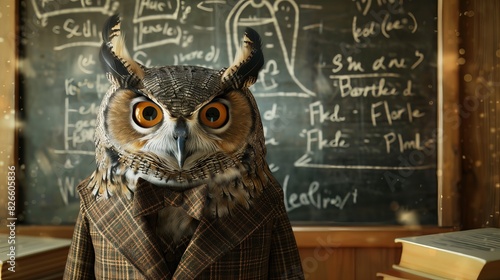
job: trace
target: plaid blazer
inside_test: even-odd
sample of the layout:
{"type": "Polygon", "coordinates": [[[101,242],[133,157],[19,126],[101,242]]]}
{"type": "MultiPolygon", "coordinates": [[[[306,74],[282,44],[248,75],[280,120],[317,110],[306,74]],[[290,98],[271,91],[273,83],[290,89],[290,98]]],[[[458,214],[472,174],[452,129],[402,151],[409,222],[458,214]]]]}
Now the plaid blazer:
{"type": "Polygon", "coordinates": [[[258,198],[254,199],[250,209],[236,207],[230,216],[214,220],[202,218],[180,262],[175,271],[170,271],[159,247],[159,241],[147,222],[145,217],[134,215],[132,200],[116,195],[106,200],[96,201],[84,181],[78,188],[81,199],[80,212],[75,227],[74,235],[65,270],[64,279],[240,279],[303,279],[304,277],[294,236],[283,203],[283,192],[277,184],[269,184],[258,198]]]}

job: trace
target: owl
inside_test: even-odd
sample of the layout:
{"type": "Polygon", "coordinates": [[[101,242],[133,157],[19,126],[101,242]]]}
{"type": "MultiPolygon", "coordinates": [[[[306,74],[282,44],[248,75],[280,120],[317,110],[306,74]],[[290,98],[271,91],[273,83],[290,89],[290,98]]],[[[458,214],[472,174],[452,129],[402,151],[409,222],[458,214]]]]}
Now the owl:
{"type": "MultiPolygon", "coordinates": [[[[255,83],[264,61],[259,34],[251,28],[246,29],[240,51],[231,65],[224,69],[216,70],[194,66],[173,66],[147,67],[134,61],[127,51],[118,16],[112,16],[106,23],[102,33],[103,41],[100,51],[100,58],[111,85],[103,99],[98,115],[95,135],[96,155],[96,171],[78,187],[81,199],[80,211],[67,264],[65,278],[94,277],[96,272],[120,271],[115,275],[131,273],[130,279],[141,278],[129,271],[139,270],[141,277],[156,279],[193,279],[204,270],[211,277],[218,274],[223,279],[246,279],[261,270],[260,277],[271,274],[270,269],[280,276],[301,274],[300,260],[290,224],[284,207],[282,193],[265,160],[266,150],[260,114],[249,87],[255,83]],[[167,202],[159,208],[156,201],[159,196],[167,202]],[[123,255],[129,261],[123,262],[119,260],[123,255]],[[279,258],[280,253],[287,255],[279,258]]],[[[111,278],[109,273],[102,278],[111,278]]]]}

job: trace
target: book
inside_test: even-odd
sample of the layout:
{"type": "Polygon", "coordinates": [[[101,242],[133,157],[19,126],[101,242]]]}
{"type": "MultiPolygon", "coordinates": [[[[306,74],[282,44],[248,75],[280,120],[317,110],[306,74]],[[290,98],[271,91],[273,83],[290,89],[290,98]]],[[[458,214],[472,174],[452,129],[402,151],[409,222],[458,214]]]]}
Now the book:
{"type": "Polygon", "coordinates": [[[0,279],[61,279],[63,274],[71,240],[69,239],[15,235],[0,234],[0,279]]]}
{"type": "Polygon", "coordinates": [[[445,278],[415,270],[407,268],[402,267],[398,265],[393,265],[393,269],[394,269],[402,274],[399,275],[404,275],[404,278],[401,279],[414,280],[421,280],[425,279],[430,280],[449,280],[449,278],[445,278]]]}
{"type": "Polygon", "coordinates": [[[426,280],[433,279],[431,275],[429,278],[429,275],[421,274],[418,272],[410,270],[402,269],[397,265],[394,265],[392,270],[390,270],[382,272],[379,272],[375,275],[380,278],[380,277],[384,280],[426,280]]]}
{"type": "Polygon", "coordinates": [[[500,228],[483,228],[478,229],[443,233],[413,237],[397,238],[395,241],[402,244],[402,253],[399,265],[394,266],[394,268],[408,272],[414,271],[426,276],[431,279],[438,279],[442,278],[451,279],[500,279],[500,228]]]}

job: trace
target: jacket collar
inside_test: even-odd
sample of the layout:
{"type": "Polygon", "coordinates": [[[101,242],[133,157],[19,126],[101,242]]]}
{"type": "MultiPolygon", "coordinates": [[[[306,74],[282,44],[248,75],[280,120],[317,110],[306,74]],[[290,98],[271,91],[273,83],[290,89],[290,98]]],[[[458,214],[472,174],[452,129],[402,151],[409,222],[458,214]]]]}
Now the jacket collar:
{"type": "Polygon", "coordinates": [[[203,185],[186,190],[182,192],[173,191],[167,188],[161,187],[157,187],[145,181],[140,179],[139,185],[134,193],[132,201],[133,206],[132,207],[134,216],[146,216],[157,212],[161,209],[167,206],[182,207],[193,219],[200,220],[203,214],[207,195],[207,186],[203,185]]]}
{"type": "Polygon", "coordinates": [[[132,202],[123,196],[115,195],[107,199],[101,199],[97,201],[90,189],[85,186],[81,186],[79,190],[82,206],[82,211],[85,211],[88,220],[101,235],[105,239],[111,243],[122,255],[148,279],[170,279],[172,274],[169,270],[159,246],[160,243],[148,225],[146,217],[142,216],[135,216],[132,207],[132,202]],[[140,240],[140,246],[138,246],[138,240],[140,240]]]}
{"type": "Polygon", "coordinates": [[[205,218],[201,220],[182,258],[174,275],[174,279],[191,279],[195,278],[206,268],[215,262],[222,256],[234,248],[253,233],[257,229],[263,224],[267,223],[274,215],[272,206],[275,202],[269,201],[264,194],[252,200],[252,207],[248,209],[241,205],[236,206],[231,212],[231,215],[216,219],[211,219],[205,218]]]}
{"type": "Polygon", "coordinates": [[[95,225],[96,230],[127,258],[130,263],[134,266],[148,279],[170,279],[172,275],[176,279],[193,279],[220,257],[237,246],[263,224],[267,223],[273,215],[272,206],[274,202],[269,200],[265,195],[266,189],[259,197],[252,200],[252,206],[249,210],[240,204],[231,211],[231,215],[216,219],[202,218],[175,272],[170,272],[160,248],[160,243],[154,232],[150,228],[144,216],[138,215],[131,200],[118,195],[97,201],[91,193],[90,189],[83,186],[79,190],[84,209],[91,223],[95,225]],[[141,246],[137,247],[137,240],[141,240],[141,246]]]}

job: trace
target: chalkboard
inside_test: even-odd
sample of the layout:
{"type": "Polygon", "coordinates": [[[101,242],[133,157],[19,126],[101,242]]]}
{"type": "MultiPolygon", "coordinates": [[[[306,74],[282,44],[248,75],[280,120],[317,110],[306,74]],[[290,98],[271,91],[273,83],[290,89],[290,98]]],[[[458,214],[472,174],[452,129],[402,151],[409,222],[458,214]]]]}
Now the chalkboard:
{"type": "Polygon", "coordinates": [[[205,66],[217,69],[228,66],[235,54],[245,27],[251,26],[261,34],[266,62],[256,84],[251,88],[257,100],[264,125],[269,165],[284,189],[284,200],[290,219],[295,223],[353,225],[437,224],[438,181],[437,176],[439,94],[438,85],[438,1],[394,0],[211,0],[182,1],[178,0],[79,0],[25,1],[21,3],[20,28],[20,63],[22,131],[20,138],[22,163],[24,211],[19,218],[29,224],[72,224],[76,218],[79,202],[75,188],[95,167],[93,139],[96,115],[101,98],[109,86],[98,60],[102,24],[110,15],[120,13],[130,55],[146,66],[180,64],[205,66]]]}

